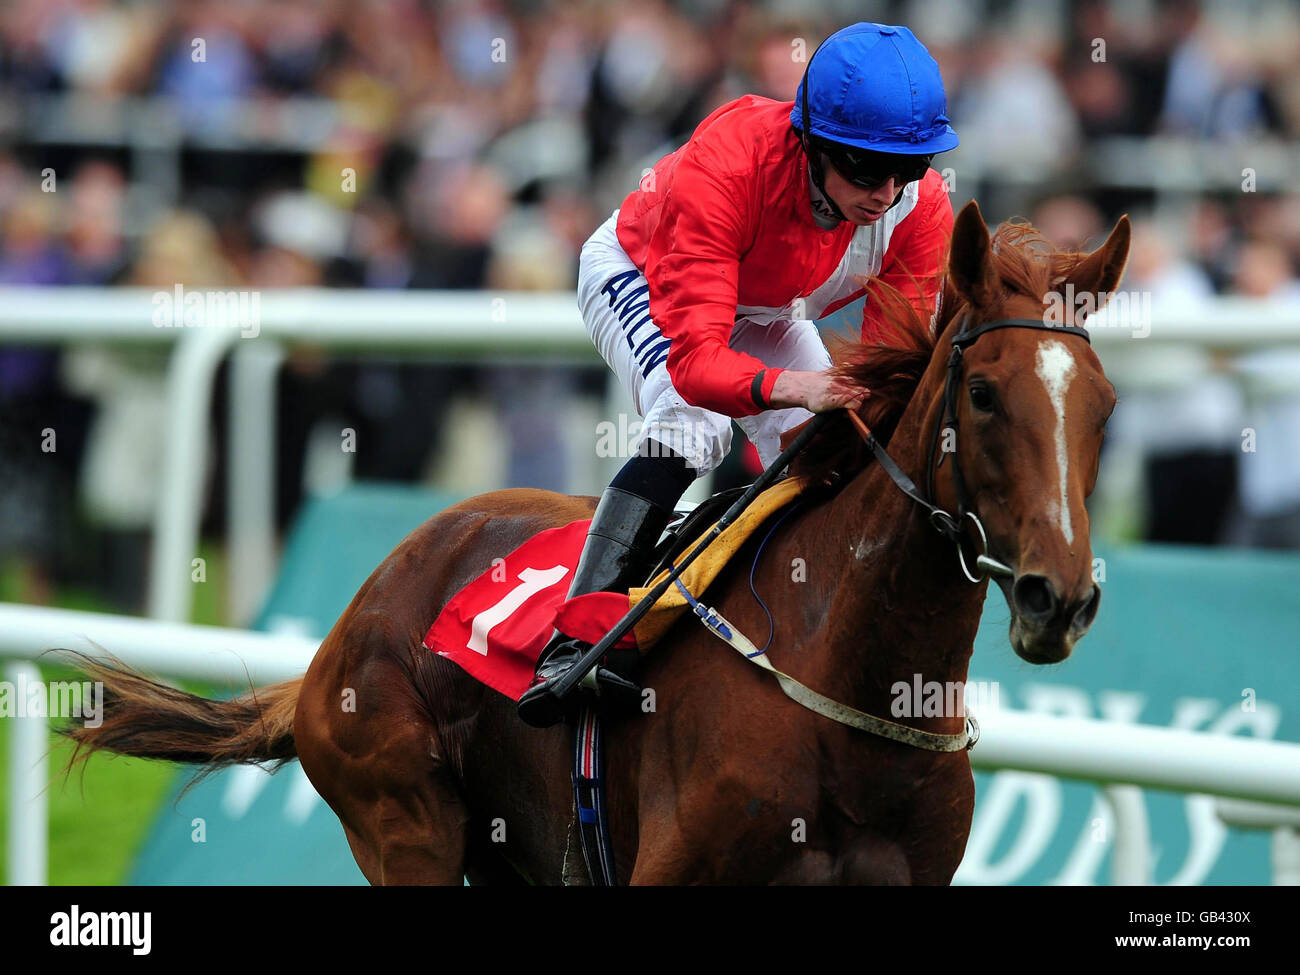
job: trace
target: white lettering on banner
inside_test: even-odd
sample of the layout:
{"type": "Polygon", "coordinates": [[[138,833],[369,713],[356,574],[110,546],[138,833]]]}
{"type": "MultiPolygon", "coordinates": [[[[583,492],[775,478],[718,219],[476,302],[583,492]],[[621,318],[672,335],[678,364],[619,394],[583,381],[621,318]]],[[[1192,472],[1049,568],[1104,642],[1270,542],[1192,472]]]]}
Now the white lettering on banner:
{"type": "MultiPolygon", "coordinates": [[[[1214,798],[1205,796],[1189,796],[1185,799],[1189,833],[1188,853],[1183,863],[1168,883],[1172,885],[1197,885],[1202,883],[1218,860],[1228,836],[1228,827],[1216,816],[1214,798]]],[[[1230,707],[1215,720],[1210,720],[1220,709],[1219,703],[1211,699],[1196,698],[1177,702],[1171,727],[1182,730],[1197,730],[1202,723],[1209,722],[1205,732],[1216,734],[1231,734],[1243,728],[1251,730],[1257,738],[1274,738],[1281,716],[1276,706],[1264,701],[1255,712],[1246,712],[1237,707],[1230,707]]]]}
{"type": "MultiPolygon", "coordinates": [[[[980,791],[966,853],[953,881],[959,884],[1004,884],[1017,882],[1040,865],[1065,821],[1064,782],[1051,776],[1012,771],[994,772],[987,787],[980,791]]],[[[1162,885],[1202,884],[1220,860],[1229,831],[1214,813],[1214,799],[1190,794],[1183,799],[1187,825],[1187,849],[1176,869],[1169,862],[1169,849],[1153,848],[1152,874],[1156,873],[1163,853],[1162,885]]],[[[1022,686],[1018,695],[1028,712],[1136,723],[1148,702],[1146,695],[1133,691],[1105,690],[1094,696],[1081,687],[1029,683],[1022,686]]],[[[1217,734],[1248,734],[1263,741],[1275,737],[1282,716],[1275,703],[1261,701],[1255,711],[1244,710],[1236,700],[1226,704],[1209,698],[1184,697],[1174,700],[1168,727],[1217,734]]],[[[1113,847],[1115,822],[1108,802],[1097,792],[1057,875],[1045,882],[1055,885],[1105,883],[1102,868],[1106,852],[1113,847]],[[1095,832],[1100,822],[1102,840],[1095,832]]],[[[1072,824],[1076,813],[1071,812],[1067,820],[1072,824]]]]}
{"type": "MultiPolygon", "coordinates": [[[[1112,805],[1099,790],[1094,796],[1082,830],[1061,871],[1050,883],[1054,885],[1087,885],[1095,883],[1105,855],[1113,840],[1116,825],[1112,805]],[[1098,843],[1091,827],[1099,820],[1107,841],[1098,843]]],[[[1148,698],[1140,692],[1122,691],[1101,691],[1098,696],[1099,712],[1102,719],[1135,724],[1148,698]]],[[[1074,716],[1087,716],[1086,699],[1083,714],[1074,716]]],[[[1142,801],[1145,816],[1145,795],[1142,801]]]]}
{"type": "Polygon", "coordinates": [[[487,656],[487,636],[491,629],[508,618],[517,609],[534,594],[556,583],[571,571],[565,565],[558,565],[545,570],[526,568],[518,574],[521,584],[512,589],[501,601],[476,615],[472,623],[470,639],[467,644],[467,649],[487,656]]]}
{"type": "Polygon", "coordinates": [[[1054,886],[1084,886],[1093,884],[1111,843],[1116,826],[1112,805],[1099,790],[1093,797],[1091,805],[1076,843],[1059,874],[1048,883],[1054,886]],[[1099,823],[1107,842],[1099,842],[1094,834],[1093,825],[1099,823]]]}
{"type": "Polygon", "coordinates": [[[1049,775],[1015,771],[997,772],[990,788],[979,797],[975,816],[960,870],[962,882],[980,885],[1002,885],[1012,883],[1035,865],[1048,847],[1059,825],[1063,801],[1059,782],[1049,775]],[[993,855],[1009,821],[1023,802],[1024,821],[1012,839],[1011,847],[995,862],[993,855]]]}

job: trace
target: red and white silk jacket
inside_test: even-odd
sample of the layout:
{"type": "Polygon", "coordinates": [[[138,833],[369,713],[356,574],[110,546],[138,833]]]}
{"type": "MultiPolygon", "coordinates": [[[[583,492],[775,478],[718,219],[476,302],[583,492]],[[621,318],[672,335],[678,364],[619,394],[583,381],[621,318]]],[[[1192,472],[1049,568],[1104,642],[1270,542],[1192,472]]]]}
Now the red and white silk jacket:
{"type": "MultiPolygon", "coordinates": [[[[674,386],[688,403],[735,417],[763,410],[780,370],[727,346],[735,322],[743,318],[761,324],[783,319],[818,319],[865,295],[867,280],[877,277],[905,294],[927,324],[935,312],[954,219],[945,183],[935,170],[905,187],[900,202],[872,225],[859,227],[844,221],[831,230],[822,229],[813,218],[807,162],[800,139],[788,120],[792,104],[749,94],[722,106],[701,122],[686,145],[664,157],[623,202],[616,225],[619,243],[648,280],[651,317],[671,343],[666,364],[674,386]],[[763,371],[758,390],[753,380],[763,371]]],[[[878,309],[866,302],[861,330],[866,341],[878,337],[878,309]]]]}

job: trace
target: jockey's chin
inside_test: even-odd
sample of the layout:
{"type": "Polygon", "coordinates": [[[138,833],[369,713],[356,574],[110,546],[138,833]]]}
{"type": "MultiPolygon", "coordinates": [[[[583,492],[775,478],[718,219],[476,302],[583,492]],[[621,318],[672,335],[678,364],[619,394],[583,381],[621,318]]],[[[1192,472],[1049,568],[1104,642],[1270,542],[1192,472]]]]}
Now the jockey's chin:
{"type": "Polygon", "coordinates": [[[873,224],[884,215],[885,210],[860,206],[854,208],[853,212],[845,211],[848,221],[856,225],[861,226],[873,224]]]}
{"type": "Polygon", "coordinates": [[[836,204],[849,222],[858,226],[870,225],[879,220],[896,201],[901,193],[904,185],[892,178],[880,186],[869,189],[856,186],[844,179],[831,167],[827,167],[825,186],[827,194],[836,204]]]}

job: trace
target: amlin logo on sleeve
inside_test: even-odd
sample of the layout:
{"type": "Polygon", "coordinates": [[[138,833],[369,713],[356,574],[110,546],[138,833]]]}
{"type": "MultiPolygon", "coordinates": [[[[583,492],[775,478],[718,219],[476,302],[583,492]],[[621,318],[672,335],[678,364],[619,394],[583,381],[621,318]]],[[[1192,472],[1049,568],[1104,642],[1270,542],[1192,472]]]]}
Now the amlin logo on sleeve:
{"type": "Polygon", "coordinates": [[[69,912],[56,912],[51,917],[50,943],[55,946],[130,946],[134,955],[148,955],[151,947],[151,912],[81,912],[79,906],[74,903],[69,912]]]}

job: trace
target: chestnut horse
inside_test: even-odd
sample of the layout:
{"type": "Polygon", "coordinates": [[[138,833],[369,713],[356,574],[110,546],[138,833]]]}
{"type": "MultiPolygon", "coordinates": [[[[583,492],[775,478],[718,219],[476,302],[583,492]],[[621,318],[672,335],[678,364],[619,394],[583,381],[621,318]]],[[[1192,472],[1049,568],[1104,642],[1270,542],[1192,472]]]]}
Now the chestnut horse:
{"type": "MultiPolygon", "coordinates": [[[[309,779],[339,817],[359,867],[371,883],[560,882],[571,816],[571,727],[536,730],[517,720],[515,704],[421,647],[425,632],[453,594],[535,533],[591,516],[596,499],[508,489],[469,499],[436,515],[406,538],[367,580],[324,641],[304,677],[231,700],[210,702],[112,666],[97,670],[107,687],[103,725],[67,731],[82,745],[215,767],[299,758],[309,779]]],[[[607,803],[620,883],[949,883],[962,858],[973,813],[974,785],[967,753],[924,750],[838,724],[784,697],[776,681],[717,640],[688,614],[645,659],[643,683],[654,690],[654,712],[610,717],[605,721],[607,803]]],[[[1011,611],[1014,652],[1034,665],[1062,661],[1092,622],[1097,608],[1085,499],[1094,486],[1102,435],[1116,396],[1085,336],[1036,328],[999,328],[966,347],[955,389],[956,450],[927,451],[941,423],[951,340],[959,329],[1006,318],[1045,320],[1052,293],[1111,293],[1120,278],[1130,242],[1126,217],[1090,255],[1056,253],[1025,225],[1003,226],[992,239],[973,202],[956,219],[936,340],[897,297],[880,302],[898,328],[898,348],[851,343],[839,354],[841,374],[871,391],[860,415],[889,446],[890,456],[946,511],[957,511],[958,471],[967,507],[987,530],[987,552],[1014,572],[998,580],[1011,611]]],[[[823,694],[876,716],[889,717],[897,681],[964,682],[987,588],[962,576],[953,544],[870,457],[845,413],[827,424],[796,466],[802,474],[833,484],[793,512],[770,537],[753,573],[754,590],[774,609],[770,657],[776,666],[823,694]]],[[[750,541],[709,589],[709,603],[760,644],[770,625],[748,584],[757,543],[750,541]]],[[[915,728],[944,735],[964,732],[962,714],[903,719],[915,728]]]]}

